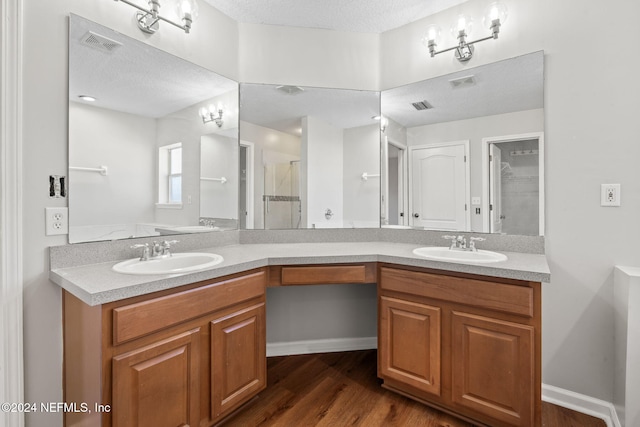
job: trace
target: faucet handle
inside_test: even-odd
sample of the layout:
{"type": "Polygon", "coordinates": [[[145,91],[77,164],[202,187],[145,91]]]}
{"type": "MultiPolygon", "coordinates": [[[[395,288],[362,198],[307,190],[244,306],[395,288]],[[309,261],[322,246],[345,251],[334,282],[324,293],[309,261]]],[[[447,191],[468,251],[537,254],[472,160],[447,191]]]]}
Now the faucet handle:
{"type": "Polygon", "coordinates": [[[171,245],[180,242],[177,240],[172,240],[168,241],[166,240],[162,242],[161,248],[162,255],[166,255],[169,256],[171,255],[170,251],[171,245]]]}
{"type": "Polygon", "coordinates": [[[143,243],[145,244],[136,244],[129,247],[133,249],[143,248],[142,254],[140,258],[141,261],[145,261],[149,259],[150,252],[150,248],[148,243],[143,243]]]}
{"type": "Polygon", "coordinates": [[[469,244],[469,248],[473,251],[477,251],[475,244],[476,241],[483,241],[487,240],[485,238],[477,237],[470,237],[469,240],[470,240],[469,244]]]}

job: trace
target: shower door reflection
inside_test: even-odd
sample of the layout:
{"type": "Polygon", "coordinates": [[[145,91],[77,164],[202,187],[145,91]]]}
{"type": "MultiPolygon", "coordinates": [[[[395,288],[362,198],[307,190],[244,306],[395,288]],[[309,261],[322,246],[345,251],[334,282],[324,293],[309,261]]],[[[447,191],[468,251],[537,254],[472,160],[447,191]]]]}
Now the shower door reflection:
{"type": "Polygon", "coordinates": [[[264,186],[263,205],[264,229],[291,229],[300,228],[301,222],[300,175],[299,172],[299,160],[295,160],[284,163],[265,164],[264,169],[264,186]]]}
{"type": "Polygon", "coordinates": [[[490,233],[532,235],[539,235],[541,228],[540,183],[541,177],[540,156],[542,145],[542,135],[535,135],[531,137],[489,142],[489,157],[490,167],[489,187],[490,233]]]}

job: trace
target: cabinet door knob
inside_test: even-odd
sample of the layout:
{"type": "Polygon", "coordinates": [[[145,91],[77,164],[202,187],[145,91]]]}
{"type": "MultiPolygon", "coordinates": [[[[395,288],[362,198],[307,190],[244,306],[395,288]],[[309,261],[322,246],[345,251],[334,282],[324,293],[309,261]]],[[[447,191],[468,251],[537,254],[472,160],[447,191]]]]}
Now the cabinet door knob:
{"type": "Polygon", "coordinates": [[[419,213],[414,213],[413,217],[414,216],[416,218],[420,217],[419,216],[419,213]]]}

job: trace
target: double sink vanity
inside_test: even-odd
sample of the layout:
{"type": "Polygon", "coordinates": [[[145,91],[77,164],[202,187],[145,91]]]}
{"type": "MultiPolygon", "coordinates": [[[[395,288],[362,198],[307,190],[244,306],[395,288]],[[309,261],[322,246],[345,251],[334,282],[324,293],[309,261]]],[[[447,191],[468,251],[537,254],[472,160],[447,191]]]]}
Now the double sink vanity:
{"type": "MultiPolygon", "coordinates": [[[[174,248],[183,247],[165,260],[190,260],[180,268],[193,269],[179,274],[131,274],[114,271],[128,265],[153,265],[154,261],[138,261],[140,249],[130,249],[131,241],[51,247],[51,279],[64,289],[64,319],[65,401],[103,405],[109,411],[66,413],[65,426],[87,425],[102,426],[216,425],[240,411],[268,385],[266,379],[266,288],[275,287],[335,284],[378,284],[378,373],[384,387],[478,424],[496,426],[540,426],[541,396],[541,282],[549,282],[549,270],[542,249],[542,237],[488,236],[482,246],[506,258],[501,260],[442,260],[441,233],[424,231],[380,230],[308,230],[295,235],[286,232],[242,231],[183,236],[174,248]],[[437,251],[433,259],[420,252],[437,251]]],[[[450,251],[457,255],[471,251],[450,251]]]]}
{"type": "Polygon", "coordinates": [[[333,285],[370,286],[371,327],[377,321],[378,376],[384,387],[482,426],[541,426],[541,283],[551,279],[544,252],[543,52],[536,52],[380,92],[237,82],[73,14],[69,17],[69,244],[50,248],[50,279],[64,290],[64,401],[91,410],[65,413],[65,426],[209,427],[230,420],[267,387],[267,288],[333,285]],[[88,42],[93,36],[118,49],[107,53],[88,42]],[[149,93],[132,92],[129,80],[148,82],[149,93]],[[430,103],[438,107],[425,113],[415,105],[430,103]],[[207,120],[206,109],[219,111],[217,119],[207,120]],[[84,102],[85,94],[97,95],[93,105],[84,102]],[[166,70],[181,70],[192,78],[186,85],[182,74],[166,70]],[[451,82],[472,81],[460,89],[451,82]],[[495,95],[504,93],[510,102],[501,102],[495,95]],[[482,239],[468,230],[483,230],[482,239]]]}

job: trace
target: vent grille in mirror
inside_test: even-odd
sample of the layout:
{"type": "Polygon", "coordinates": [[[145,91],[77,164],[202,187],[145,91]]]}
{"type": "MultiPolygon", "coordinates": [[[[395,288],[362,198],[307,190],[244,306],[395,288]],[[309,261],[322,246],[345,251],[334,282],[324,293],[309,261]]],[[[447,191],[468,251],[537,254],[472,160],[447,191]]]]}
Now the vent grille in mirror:
{"type": "Polygon", "coordinates": [[[89,30],[80,40],[81,44],[106,52],[110,53],[121,47],[122,43],[116,41],[100,35],[89,30]]]}
{"type": "Polygon", "coordinates": [[[434,107],[425,100],[421,101],[420,101],[412,103],[413,107],[417,110],[422,111],[420,110],[425,110],[433,108],[434,107]]]}

